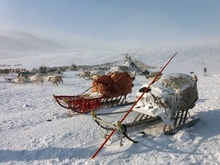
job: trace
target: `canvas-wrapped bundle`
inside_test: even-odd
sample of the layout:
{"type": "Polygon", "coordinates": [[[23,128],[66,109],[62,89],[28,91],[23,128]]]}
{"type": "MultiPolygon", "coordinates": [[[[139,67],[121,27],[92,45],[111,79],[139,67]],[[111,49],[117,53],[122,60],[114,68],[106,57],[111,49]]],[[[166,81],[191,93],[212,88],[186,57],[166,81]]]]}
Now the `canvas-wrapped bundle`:
{"type": "Polygon", "coordinates": [[[111,97],[115,97],[128,94],[132,92],[132,88],[133,84],[132,83],[133,79],[127,72],[124,72],[120,73],[113,73],[99,77],[97,80],[93,81],[92,86],[92,92],[97,92],[105,96],[111,97]]]}
{"type": "MultiPolygon", "coordinates": [[[[150,90],[144,94],[142,98],[137,104],[134,108],[134,110],[147,114],[151,116],[158,116],[163,120],[166,125],[172,125],[174,121],[175,114],[176,114],[180,111],[187,110],[193,108],[198,97],[197,84],[197,80],[193,77],[189,75],[185,74],[177,73],[170,73],[172,74],[165,75],[161,77],[158,81],[151,85],[150,90]]],[[[137,94],[138,98],[148,86],[148,84],[144,84],[141,88],[137,94]]]]}

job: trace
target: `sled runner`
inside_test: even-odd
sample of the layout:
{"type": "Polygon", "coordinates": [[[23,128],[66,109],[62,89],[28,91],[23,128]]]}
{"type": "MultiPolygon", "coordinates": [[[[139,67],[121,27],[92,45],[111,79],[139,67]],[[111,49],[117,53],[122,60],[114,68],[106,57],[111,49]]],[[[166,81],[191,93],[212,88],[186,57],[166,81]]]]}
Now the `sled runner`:
{"type": "Polygon", "coordinates": [[[132,78],[128,73],[124,72],[122,73],[114,73],[107,75],[102,76],[97,79],[98,80],[93,81],[91,89],[91,93],[83,94],[74,96],[62,95],[53,95],[56,101],[61,107],[72,110],[73,111],[79,113],[86,113],[97,110],[110,107],[132,104],[134,102],[127,102],[126,98],[127,94],[131,93],[133,84],[132,83],[133,79],[132,78]]]}

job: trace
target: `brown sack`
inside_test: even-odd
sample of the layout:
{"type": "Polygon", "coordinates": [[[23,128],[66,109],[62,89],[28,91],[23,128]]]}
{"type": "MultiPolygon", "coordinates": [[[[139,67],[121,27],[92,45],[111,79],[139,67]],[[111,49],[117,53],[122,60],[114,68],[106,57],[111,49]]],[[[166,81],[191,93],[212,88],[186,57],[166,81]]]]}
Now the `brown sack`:
{"type": "Polygon", "coordinates": [[[105,75],[98,78],[97,80],[93,81],[92,86],[92,92],[98,92],[105,96],[113,97],[118,96],[123,94],[127,94],[132,92],[132,79],[129,74],[125,73],[113,73],[109,75],[105,75]]]}
{"type": "Polygon", "coordinates": [[[111,84],[112,82],[111,77],[107,75],[102,75],[104,76],[101,76],[93,82],[104,84],[108,85],[106,84],[111,84]]]}
{"type": "Polygon", "coordinates": [[[112,83],[112,82],[109,76],[105,75],[102,76],[92,82],[92,87],[91,91],[94,92],[98,92],[102,94],[102,95],[104,94],[100,91],[102,91],[107,89],[107,87],[103,87],[105,86],[107,86],[107,85],[112,83]],[[102,84],[104,86],[102,87],[102,84]],[[103,88],[104,88],[105,89],[101,89],[103,88]]]}
{"type": "Polygon", "coordinates": [[[132,92],[132,83],[133,79],[132,78],[127,72],[122,72],[124,73],[114,73],[110,75],[113,82],[120,88],[122,92],[121,94],[127,94],[132,92]]]}

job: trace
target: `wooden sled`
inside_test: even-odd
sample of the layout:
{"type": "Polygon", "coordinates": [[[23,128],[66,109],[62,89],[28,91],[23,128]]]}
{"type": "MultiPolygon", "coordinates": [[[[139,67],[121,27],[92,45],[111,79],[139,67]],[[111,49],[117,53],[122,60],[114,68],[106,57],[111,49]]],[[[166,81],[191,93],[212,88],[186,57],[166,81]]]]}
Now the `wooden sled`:
{"type": "Polygon", "coordinates": [[[5,78],[6,82],[15,83],[14,80],[14,78],[5,78]]]}
{"type": "Polygon", "coordinates": [[[95,98],[91,97],[90,98],[88,94],[82,95],[73,96],[61,95],[54,95],[53,93],[53,96],[57,103],[63,108],[72,110],[74,112],[80,113],[84,114],[89,112],[99,110],[105,108],[117,106],[124,105],[132,104],[134,102],[128,103],[126,100],[126,95],[122,95],[115,97],[100,96],[95,98]]]}
{"type": "Polygon", "coordinates": [[[83,93],[87,92],[90,88],[92,93],[73,96],[59,95],[61,96],[53,95],[53,96],[58,104],[62,107],[67,109],[71,109],[73,111],[79,113],[86,113],[97,110],[105,108],[117,106],[122,105],[133,104],[127,102],[126,99],[127,94],[131,93],[132,91],[133,83],[132,85],[133,79],[127,72],[124,72],[120,73],[113,73],[106,75],[104,75],[100,77],[92,82],[92,86],[84,92],[83,93]]]}
{"type": "MultiPolygon", "coordinates": [[[[183,111],[179,111],[175,116],[174,125],[168,127],[168,130],[166,125],[164,125],[163,130],[162,130],[165,135],[172,135],[176,133],[180,130],[187,127],[190,127],[196,124],[201,119],[191,117],[187,109],[183,111]]],[[[123,125],[123,129],[127,131],[123,133],[123,137],[127,137],[126,138],[134,143],[136,143],[138,142],[129,137],[130,136],[126,133],[129,128],[131,127],[133,129],[138,126],[142,125],[143,126],[147,124],[148,123],[152,123],[157,120],[159,120],[162,122],[159,116],[150,116],[149,114],[141,113],[139,112],[134,118],[132,122],[121,124],[123,125]]],[[[104,120],[97,115],[99,114],[95,114],[93,111],[92,113],[92,117],[95,123],[100,127],[105,130],[106,130],[106,134],[104,135],[105,139],[109,134],[109,131],[111,131],[115,129],[117,132],[121,132],[117,125],[114,124],[108,121],[104,120]]],[[[145,133],[144,131],[140,131],[138,132],[144,135],[145,133]]],[[[122,140],[121,138],[120,145],[121,147],[122,145],[122,140]]],[[[103,115],[105,114],[101,114],[99,115],[103,115]]],[[[114,114],[113,112],[112,115],[114,114]]]]}

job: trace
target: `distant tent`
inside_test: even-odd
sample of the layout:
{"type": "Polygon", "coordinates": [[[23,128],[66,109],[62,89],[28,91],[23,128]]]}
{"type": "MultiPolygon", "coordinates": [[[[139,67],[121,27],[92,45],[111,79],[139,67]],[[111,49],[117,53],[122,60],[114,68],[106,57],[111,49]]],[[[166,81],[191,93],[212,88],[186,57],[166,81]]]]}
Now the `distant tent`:
{"type": "Polygon", "coordinates": [[[131,56],[127,56],[126,54],[125,59],[125,63],[121,66],[126,66],[127,67],[129,71],[135,71],[140,74],[144,72],[131,60],[131,56]]]}
{"type": "Polygon", "coordinates": [[[112,67],[107,71],[111,73],[118,72],[136,72],[137,74],[144,75],[150,73],[146,70],[142,71],[144,70],[140,68],[142,67],[137,66],[139,65],[137,64],[133,61],[132,62],[130,55],[129,57],[127,53],[125,56],[124,64],[122,65],[112,67]]]}

